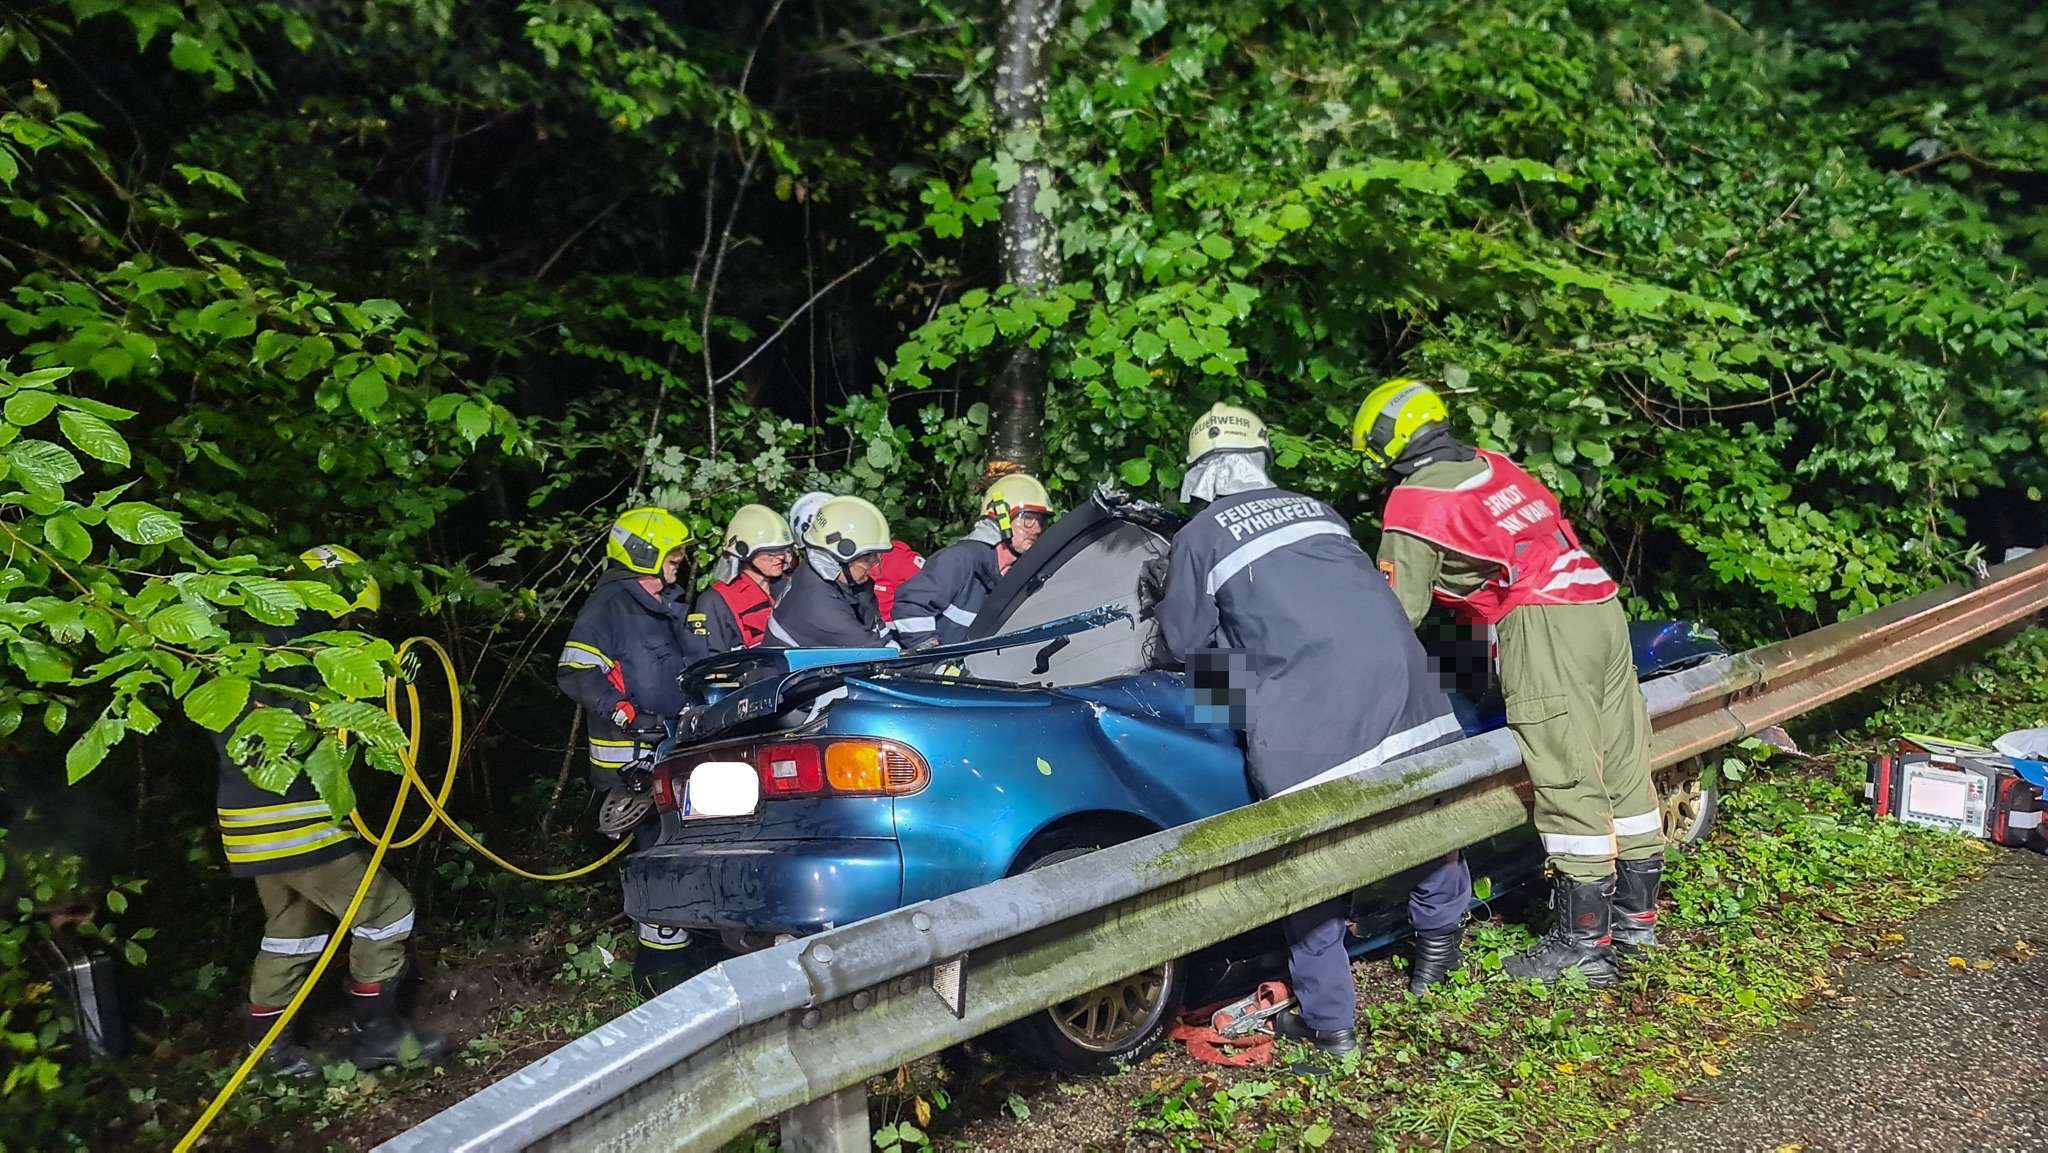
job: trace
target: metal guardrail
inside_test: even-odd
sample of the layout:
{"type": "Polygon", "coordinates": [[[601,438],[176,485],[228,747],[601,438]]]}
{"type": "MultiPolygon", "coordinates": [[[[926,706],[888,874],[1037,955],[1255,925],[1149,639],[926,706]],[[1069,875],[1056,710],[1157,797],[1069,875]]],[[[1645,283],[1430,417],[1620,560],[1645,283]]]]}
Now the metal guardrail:
{"type": "MultiPolygon", "coordinates": [[[[1358,774],[722,963],[379,1146],[389,1153],[528,1149],[706,1149],[782,1114],[785,1149],[868,1150],[866,1080],[1092,989],[1274,921],[1283,914],[1382,879],[1528,821],[1518,750],[1503,730],[1358,774]]],[[[1643,686],[1654,719],[1653,762],[1663,768],[1863,688],[2048,608],[2048,549],[1993,569],[1993,578],[1973,587],[1951,585],[1781,643],[1720,659],[1643,686]]]]}

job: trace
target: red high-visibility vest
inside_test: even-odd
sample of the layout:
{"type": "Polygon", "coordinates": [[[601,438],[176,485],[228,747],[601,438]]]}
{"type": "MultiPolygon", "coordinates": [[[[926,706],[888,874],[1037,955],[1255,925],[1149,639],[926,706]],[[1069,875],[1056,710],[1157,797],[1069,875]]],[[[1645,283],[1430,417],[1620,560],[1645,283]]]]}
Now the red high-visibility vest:
{"type": "Polygon", "coordinates": [[[747,647],[755,647],[766,634],[768,621],[775,604],[773,597],[754,580],[743,573],[731,581],[714,584],[713,589],[728,606],[739,626],[743,645],[747,647]]]}
{"type": "Polygon", "coordinates": [[[1447,550],[1498,566],[1479,589],[1461,598],[1439,587],[1433,590],[1434,599],[1468,621],[1493,625],[1524,603],[1591,604],[1617,595],[1617,582],[1581,546],[1571,525],[1562,517],[1556,497],[1544,485],[1503,455],[1477,450],[1488,470],[1448,491],[1412,485],[1397,485],[1388,501],[1382,527],[1412,535],[1447,550]]]}
{"type": "Polygon", "coordinates": [[[920,571],[926,559],[902,540],[894,540],[890,549],[871,571],[871,578],[881,616],[885,622],[893,621],[893,603],[897,589],[920,571]]]}

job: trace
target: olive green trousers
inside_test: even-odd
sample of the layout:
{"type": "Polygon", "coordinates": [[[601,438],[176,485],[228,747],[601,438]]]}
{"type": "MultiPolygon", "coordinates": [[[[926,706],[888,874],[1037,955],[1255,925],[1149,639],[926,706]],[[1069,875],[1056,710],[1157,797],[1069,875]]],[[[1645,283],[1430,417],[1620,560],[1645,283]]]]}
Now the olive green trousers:
{"type": "Polygon", "coordinates": [[[1642,859],[1660,856],[1664,846],[1661,809],[1652,780],[1648,752],[1649,718],[1635,671],[1627,622],[1617,599],[1589,605],[1522,605],[1497,625],[1501,679],[1508,722],[1534,786],[1534,821],[1552,869],[1578,881],[1596,880],[1613,873],[1615,858],[1642,859]]]}
{"type": "MultiPolygon", "coordinates": [[[[361,851],[317,865],[253,878],[266,915],[264,934],[251,973],[250,1004],[274,1008],[286,1004],[302,986],[352,898],[371,857],[361,851]]],[[[349,967],[352,979],[360,985],[382,982],[396,977],[404,969],[407,942],[414,926],[414,902],[403,885],[381,869],[371,883],[350,932],[349,967]]]]}

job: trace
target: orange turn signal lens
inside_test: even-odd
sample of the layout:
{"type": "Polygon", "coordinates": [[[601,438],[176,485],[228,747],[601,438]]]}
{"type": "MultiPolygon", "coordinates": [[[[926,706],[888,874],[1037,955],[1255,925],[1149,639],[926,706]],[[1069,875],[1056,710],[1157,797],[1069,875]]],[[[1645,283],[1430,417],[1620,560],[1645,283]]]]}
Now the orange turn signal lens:
{"type": "Polygon", "coordinates": [[[882,792],[884,783],[879,746],[868,742],[835,742],[827,747],[825,759],[827,778],[833,790],[843,792],[882,792]]]}
{"type": "Polygon", "coordinates": [[[929,783],[929,769],[923,758],[903,746],[887,741],[859,739],[834,741],[826,747],[824,759],[827,780],[834,792],[903,795],[918,792],[929,783]]]}

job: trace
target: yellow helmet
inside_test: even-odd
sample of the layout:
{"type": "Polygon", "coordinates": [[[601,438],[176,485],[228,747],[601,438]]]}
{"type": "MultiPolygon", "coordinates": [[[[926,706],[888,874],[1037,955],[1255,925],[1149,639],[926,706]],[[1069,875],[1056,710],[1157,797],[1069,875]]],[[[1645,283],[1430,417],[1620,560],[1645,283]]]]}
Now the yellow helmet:
{"type": "Polygon", "coordinates": [[[338,618],[357,610],[376,612],[381,608],[381,586],[358,555],[343,545],[325,544],[307,550],[298,556],[306,567],[315,571],[331,571],[342,582],[344,595],[354,592],[350,604],[345,608],[330,614],[338,618]]]}
{"type": "Polygon", "coordinates": [[[1219,402],[1195,421],[1188,435],[1185,463],[1191,465],[1204,456],[1217,451],[1270,451],[1270,442],[1266,426],[1258,416],[1244,408],[1219,402]]]}
{"type": "Polygon", "coordinates": [[[865,554],[885,552],[891,548],[893,541],[887,520],[877,507],[865,499],[852,496],[838,496],[820,507],[805,531],[804,540],[807,545],[822,550],[843,563],[865,554]]]}
{"type": "Polygon", "coordinates": [[[1398,459],[1419,432],[1431,425],[1449,423],[1449,411],[1443,399],[1433,388],[1409,378],[1395,378],[1374,389],[1363,401],[1354,420],[1352,442],[1355,449],[1377,464],[1384,466],[1398,459]]]}
{"type": "Polygon", "coordinates": [[[1044,485],[1033,476],[1023,473],[1010,473],[996,480],[985,493],[981,511],[982,517],[994,520],[999,530],[1006,534],[1011,530],[1013,513],[1034,512],[1044,515],[1050,513],[1050,496],[1044,485]]]}
{"type": "Polygon", "coordinates": [[[725,533],[722,546],[724,551],[743,560],[758,551],[771,551],[793,547],[794,539],[788,523],[781,514],[763,505],[747,503],[732,516],[725,533]]]}
{"type": "Polygon", "coordinates": [[[688,542],[691,532],[681,520],[664,509],[649,507],[630,510],[620,516],[610,530],[606,551],[609,558],[631,571],[647,575],[659,575],[666,556],[688,542]]]}

